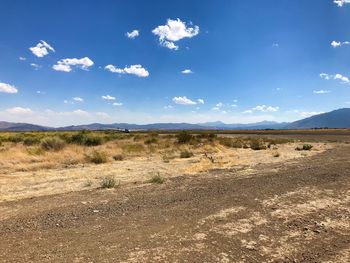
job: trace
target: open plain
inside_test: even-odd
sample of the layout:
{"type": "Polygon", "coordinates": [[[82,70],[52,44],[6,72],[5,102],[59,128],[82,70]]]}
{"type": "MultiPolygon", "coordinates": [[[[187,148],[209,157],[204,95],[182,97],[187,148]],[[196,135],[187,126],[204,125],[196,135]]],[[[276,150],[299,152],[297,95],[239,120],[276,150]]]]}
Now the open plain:
{"type": "Polygon", "coordinates": [[[173,134],[142,133],[120,134],[111,132],[63,133],[3,133],[0,155],[0,262],[350,262],[350,132],[345,130],[321,131],[310,131],[274,132],[260,131],[237,134],[224,134],[206,133],[192,134],[184,132],[173,134]]]}

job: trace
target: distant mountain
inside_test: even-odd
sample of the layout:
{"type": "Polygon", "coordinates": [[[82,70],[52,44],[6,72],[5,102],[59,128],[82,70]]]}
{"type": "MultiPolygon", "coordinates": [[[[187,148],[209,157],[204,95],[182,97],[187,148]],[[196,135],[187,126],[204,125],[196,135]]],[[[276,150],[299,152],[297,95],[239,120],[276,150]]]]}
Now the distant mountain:
{"type": "Polygon", "coordinates": [[[43,126],[25,123],[15,123],[0,121],[0,130],[5,131],[30,131],[37,130],[39,131],[50,130],[51,128],[43,126]]]}
{"type": "Polygon", "coordinates": [[[266,121],[248,124],[227,124],[220,121],[195,124],[185,123],[157,123],[140,125],[136,124],[121,123],[107,124],[95,123],[84,125],[68,126],[64,127],[54,128],[31,124],[25,123],[0,122],[0,131],[31,131],[37,130],[41,131],[50,130],[99,130],[118,129],[141,130],[201,130],[205,129],[230,130],[228,129],[236,130],[245,129],[249,130],[264,129],[298,129],[321,128],[350,128],[350,109],[341,109],[330,112],[317,115],[291,123],[281,123],[270,121],[266,121]]]}
{"type": "Polygon", "coordinates": [[[272,121],[264,121],[255,123],[245,124],[226,124],[222,122],[218,121],[219,122],[210,122],[198,124],[205,127],[212,127],[218,129],[283,129],[286,125],[290,124],[285,122],[281,123],[272,121]]]}
{"type": "Polygon", "coordinates": [[[340,109],[325,113],[317,115],[316,115],[291,123],[284,128],[289,129],[297,129],[320,128],[350,128],[350,108],[342,108],[344,109],[340,109]]]}

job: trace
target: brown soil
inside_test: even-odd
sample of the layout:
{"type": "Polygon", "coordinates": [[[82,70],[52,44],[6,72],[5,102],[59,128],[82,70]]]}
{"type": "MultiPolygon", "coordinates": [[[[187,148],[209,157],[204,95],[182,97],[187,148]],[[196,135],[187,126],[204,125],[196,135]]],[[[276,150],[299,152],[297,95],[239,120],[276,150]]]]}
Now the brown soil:
{"type": "Polygon", "coordinates": [[[258,164],[252,172],[245,172],[245,168],[214,170],[200,175],[171,177],[163,184],[145,184],[127,185],[111,190],[95,189],[0,203],[0,262],[7,262],[350,262],[350,145],[340,145],[319,154],[299,159],[292,162],[258,164]]]}

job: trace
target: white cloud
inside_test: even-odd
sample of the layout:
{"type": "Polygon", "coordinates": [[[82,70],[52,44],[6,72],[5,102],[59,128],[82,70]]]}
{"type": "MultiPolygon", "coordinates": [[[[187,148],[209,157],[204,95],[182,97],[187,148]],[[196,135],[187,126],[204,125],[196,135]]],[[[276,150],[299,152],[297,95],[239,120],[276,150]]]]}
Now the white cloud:
{"type": "Polygon", "coordinates": [[[340,41],[338,42],[334,40],[331,42],[331,46],[334,48],[341,47],[339,46],[345,45],[349,45],[350,43],[349,41],[340,42],[340,41]]]}
{"type": "Polygon", "coordinates": [[[17,88],[15,86],[5,83],[1,83],[0,81],[0,93],[8,93],[13,94],[18,92],[17,88]]]}
{"type": "Polygon", "coordinates": [[[14,114],[27,114],[32,113],[32,110],[30,108],[16,107],[12,107],[14,108],[10,108],[6,110],[7,113],[14,114]]]}
{"type": "Polygon", "coordinates": [[[263,105],[259,105],[251,109],[254,111],[269,112],[277,112],[279,109],[279,107],[275,107],[263,105]]]}
{"type": "Polygon", "coordinates": [[[334,75],[332,75],[325,73],[321,73],[319,76],[323,79],[328,80],[332,79],[336,80],[340,80],[341,82],[346,84],[350,84],[350,82],[349,78],[343,75],[338,73],[334,75]]]}
{"type": "Polygon", "coordinates": [[[221,108],[216,106],[211,109],[215,111],[221,110],[219,109],[221,108]]]}
{"type": "Polygon", "coordinates": [[[115,102],[111,105],[116,106],[121,106],[124,104],[120,102],[115,102]]]}
{"type": "Polygon", "coordinates": [[[216,107],[220,108],[221,107],[225,105],[221,102],[220,102],[216,104],[216,107]]]}
{"type": "Polygon", "coordinates": [[[337,4],[338,7],[342,7],[345,3],[346,4],[350,3],[350,0],[335,0],[333,1],[336,5],[337,4]]]}
{"type": "Polygon", "coordinates": [[[332,92],[328,90],[314,90],[313,93],[316,94],[326,94],[332,92]]]}
{"type": "Polygon", "coordinates": [[[47,93],[39,90],[35,92],[38,94],[45,95],[47,93]]]}
{"type": "Polygon", "coordinates": [[[198,103],[194,101],[193,101],[190,99],[189,99],[185,96],[181,97],[175,97],[172,99],[174,103],[182,105],[195,105],[198,103]]]}
{"type": "Polygon", "coordinates": [[[72,99],[75,101],[79,102],[83,102],[85,100],[83,98],[79,97],[73,97],[72,99]]]}
{"type": "Polygon", "coordinates": [[[231,104],[230,107],[238,107],[238,105],[236,104],[231,104]]]}
{"type": "Polygon", "coordinates": [[[35,46],[29,48],[30,50],[35,56],[40,57],[40,58],[45,56],[48,55],[49,51],[55,52],[54,48],[51,46],[46,42],[42,40],[35,46]]]}
{"type": "Polygon", "coordinates": [[[301,111],[300,114],[302,117],[309,117],[315,115],[321,114],[325,112],[314,112],[316,111],[311,112],[301,111]]]}
{"type": "Polygon", "coordinates": [[[337,47],[341,46],[341,42],[337,42],[333,40],[331,43],[331,45],[333,48],[337,48],[337,47]]]}
{"type": "Polygon", "coordinates": [[[193,71],[190,69],[186,69],[180,72],[183,74],[193,74],[193,71]]]}
{"type": "Polygon", "coordinates": [[[108,95],[105,95],[100,97],[103,99],[106,100],[115,100],[116,98],[112,96],[108,95]]]}
{"type": "Polygon", "coordinates": [[[94,65],[94,63],[90,58],[86,57],[78,59],[76,58],[68,58],[59,60],[52,68],[57,71],[69,72],[72,71],[72,66],[74,66],[83,70],[88,70],[88,68],[94,65]]]}
{"type": "Polygon", "coordinates": [[[250,114],[254,112],[251,110],[247,110],[242,113],[245,113],[250,114]]]}
{"type": "Polygon", "coordinates": [[[330,75],[326,73],[320,73],[319,75],[322,79],[329,80],[330,79],[330,75]]]}
{"type": "Polygon", "coordinates": [[[200,104],[204,104],[204,100],[202,99],[197,99],[197,103],[200,104]]]}
{"type": "Polygon", "coordinates": [[[168,19],[166,24],[165,25],[161,25],[152,30],[152,33],[158,36],[160,44],[165,47],[176,50],[178,49],[178,45],[177,47],[174,42],[178,41],[184,38],[191,38],[199,34],[199,27],[197,26],[191,27],[187,27],[186,23],[181,21],[180,19],[175,20],[169,19],[168,19]]]}
{"type": "Polygon", "coordinates": [[[166,109],[172,109],[174,107],[171,105],[167,105],[162,108],[166,109]]]}
{"type": "Polygon", "coordinates": [[[78,109],[74,111],[73,110],[73,114],[81,116],[88,116],[89,114],[89,113],[83,110],[79,109],[78,109]]]}
{"type": "Polygon", "coordinates": [[[139,36],[139,31],[138,30],[134,30],[131,32],[127,32],[126,35],[128,38],[133,39],[139,36]]]}
{"type": "Polygon", "coordinates": [[[24,61],[26,60],[26,58],[21,56],[20,55],[19,60],[24,61]]]}
{"type": "Polygon", "coordinates": [[[144,68],[143,69],[142,65],[132,65],[129,67],[125,67],[124,69],[118,68],[113,65],[108,65],[104,67],[106,68],[104,69],[108,70],[113,73],[126,74],[131,74],[135,75],[139,77],[147,77],[149,76],[149,72],[144,68]]]}
{"type": "Polygon", "coordinates": [[[344,83],[348,83],[350,82],[348,77],[342,75],[338,73],[334,76],[335,81],[336,80],[340,80],[344,83]]]}
{"type": "Polygon", "coordinates": [[[30,66],[34,68],[36,70],[38,70],[41,66],[35,63],[31,63],[30,66]]]}
{"type": "Polygon", "coordinates": [[[167,41],[163,41],[162,44],[163,46],[169,49],[174,50],[178,50],[179,46],[175,45],[174,42],[167,41]]]}
{"type": "Polygon", "coordinates": [[[110,117],[109,114],[108,114],[104,112],[96,112],[95,115],[99,117],[105,118],[109,118],[110,117]]]}

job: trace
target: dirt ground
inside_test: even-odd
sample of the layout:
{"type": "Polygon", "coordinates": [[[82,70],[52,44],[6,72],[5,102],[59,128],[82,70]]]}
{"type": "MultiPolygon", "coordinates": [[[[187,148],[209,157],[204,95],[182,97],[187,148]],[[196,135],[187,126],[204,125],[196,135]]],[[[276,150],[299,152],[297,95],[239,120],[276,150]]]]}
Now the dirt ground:
{"type": "Polygon", "coordinates": [[[8,191],[7,198],[0,203],[0,262],[324,262],[350,262],[350,144],[336,143],[332,147],[328,147],[307,156],[266,163],[257,161],[252,165],[240,165],[205,171],[199,174],[189,175],[177,174],[169,177],[164,184],[128,183],[114,189],[91,189],[33,197],[23,196],[18,200],[13,200],[8,191]]]}

